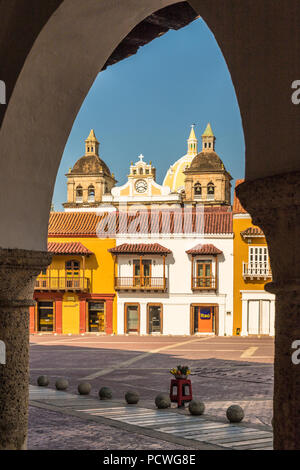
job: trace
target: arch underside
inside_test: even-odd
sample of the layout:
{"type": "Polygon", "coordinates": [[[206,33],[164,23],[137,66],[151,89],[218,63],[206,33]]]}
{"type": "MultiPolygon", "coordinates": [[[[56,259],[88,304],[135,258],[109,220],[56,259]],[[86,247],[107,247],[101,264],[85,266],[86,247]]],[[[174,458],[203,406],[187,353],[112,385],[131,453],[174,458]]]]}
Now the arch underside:
{"type": "MultiPolygon", "coordinates": [[[[246,142],[246,179],[250,180],[300,169],[298,154],[300,143],[297,108],[290,101],[290,84],[297,76],[299,69],[299,42],[300,6],[297,0],[286,1],[260,0],[191,0],[177,3],[171,0],[128,0],[124,2],[108,0],[63,0],[44,0],[43,4],[32,0],[32,9],[33,33],[26,36],[21,61],[22,39],[18,34],[19,23],[12,20],[17,3],[10,1],[1,2],[0,11],[8,20],[4,33],[6,39],[0,58],[7,49],[7,41],[18,45],[18,69],[8,81],[8,102],[0,132],[0,184],[5,198],[0,199],[1,224],[0,229],[0,245],[4,248],[19,248],[41,250],[46,248],[48,219],[55,179],[66,142],[77,114],[98,73],[106,67],[135,53],[138,48],[164,33],[170,28],[177,29],[186,25],[200,14],[212,30],[228,64],[240,107],[246,142]],[[285,156],[287,139],[289,144],[289,159],[285,156]],[[278,139],[278,131],[285,139],[278,139]]],[[[14,64],[14,47],[9,60],[14,64]]],[[[18,0],[18,6],[22,12],[23,1],[18,0]]]]}

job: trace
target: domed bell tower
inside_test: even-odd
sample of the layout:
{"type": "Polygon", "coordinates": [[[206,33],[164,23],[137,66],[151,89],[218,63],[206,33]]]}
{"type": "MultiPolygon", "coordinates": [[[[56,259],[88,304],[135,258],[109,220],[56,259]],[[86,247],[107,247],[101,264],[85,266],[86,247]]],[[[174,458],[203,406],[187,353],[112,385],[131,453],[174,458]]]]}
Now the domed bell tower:
{"type": "Polygon", "coordinates": [[[215,151],[215,146],[216,138],[209,122],[202,136],[202,151],[194,157],[189,167],[184,171],[185,179],[185,203],[196,204],[202,204],[206,206],[213,207],[230,206],[231,202],[231,183],[232,177],[226,170],[222,161],[215,151]]]}
{"type": "Polygon", "coordinates": [[[89,208],[96,208],[101,204],[102,198],[105,194],[110,194],[111,190],[116,185],[116,180],[106,164],[99,156],[99,142],[96,137],[93,128],[85,142],[85,155],[78,160],[72,169],[70,169],[67,175],[67,203],[63,204],[64,208],[68,211],[83,211],[89,208]]]}

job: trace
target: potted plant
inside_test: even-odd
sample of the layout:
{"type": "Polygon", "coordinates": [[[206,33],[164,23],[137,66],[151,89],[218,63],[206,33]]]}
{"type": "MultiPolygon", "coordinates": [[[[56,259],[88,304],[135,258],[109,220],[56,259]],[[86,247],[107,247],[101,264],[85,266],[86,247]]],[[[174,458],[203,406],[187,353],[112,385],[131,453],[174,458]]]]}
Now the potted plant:
{"type": "Polygon", "coordinates": [[[191,372],[189,367],[187,366],[182,366],[180,365],[176,367],[178,368],[172,368],[170,371],[171,374],[177,379],[187,379],[188,376],[191,372]]]}

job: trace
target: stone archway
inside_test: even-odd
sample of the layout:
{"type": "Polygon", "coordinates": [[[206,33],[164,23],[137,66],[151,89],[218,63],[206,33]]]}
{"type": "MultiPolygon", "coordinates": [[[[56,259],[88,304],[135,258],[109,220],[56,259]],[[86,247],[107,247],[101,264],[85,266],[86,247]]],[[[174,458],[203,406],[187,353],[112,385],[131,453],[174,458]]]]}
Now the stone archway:
{"type": "MultiPolygon", "coordinates": [[[[64,147],[75,118],[86,95],[99,71],[103,68],[112,54],[134,28],[150,15],[162,8],[178,3],[173,0],[127,0],[123,2],[115,0],[44,0],[41,7],[39,0],[5,0],[0,7],[0,15],[8,20],[1,33],[0,60],[7,68],[7,78],[8,106],[1,112],[0,149],[0,176],[1,192],[6,195],[0,199],[1,224],[0,231],[1,260],[0,317],[0,334],[7,338],[7,366],[2,375],[2,383],[19,383],[21,389],[15,400],[8,400],[9,388],[0,388],[0,392],[6,401],[0,411],[1,435],[6,436],[0,443],[0,448],[23,448],[26,440],[26,401],[18,410],[16,405],[26,394],[26,367],[27,304],[31,301],[34,277],[49,260],[47,255],[40,253],[46,249],[48,216],[56,174],[64,147]],[[8,376],[14,365],[12,358],[17,344],[12,341],[11,327],[16,322],[23,325],[17,336],[22,343],[22,354],[25,358],[20,375],[8,376]],[[31,28],[25,28],[19,12],[24,12],[24,17],[31,28]],[[12,416],[17,432],[11,431],[9,423],[12,416]],[[3,58],[10,46],[10,63],[3,58]]],[[[299,231],[299,189],[300,173],[298,117],[299,110],[291,101],[291,83],[300,77],[299,35],[300,7],[298,0],[244,0],[189,0],[189,4],[203,17],[214,34],[227,62],[238,97],[246,141],[246,182],[239,190],[239,195],[245,207],[263,228],[268,240],[275,283],[272,289],[280,297],[283,292],[284,301],[277,303],[276,326],[283,321],[281,312],[288,307],[292,312],[287,331],[278,327],[276,334],[276,364],[281,364],[275,375],[275,448],[300,448],[299,418],[292,409],[297,403],[299,375],[298,368],[289,361],[291,350],[290,341],[297,336],[299,278],[297,238],[299,231]],[[290,247],[284,251],[284,262],[278,262],[278,250],[283,243],[290,247]],[[289,391],[288,402],[282,386],[283,380],[289,391]],[[276,228],[273,223],[278,210],[280,214],[276,228]],[[286,198],[277,197],[284,186],[286,198]],[[282,378],[283,367],[287,370],[282,378]],[[282,400],[287,406],[280,407],[282,400]]],[[[146,34],[141,30],[141,39],[146,34]]]]}

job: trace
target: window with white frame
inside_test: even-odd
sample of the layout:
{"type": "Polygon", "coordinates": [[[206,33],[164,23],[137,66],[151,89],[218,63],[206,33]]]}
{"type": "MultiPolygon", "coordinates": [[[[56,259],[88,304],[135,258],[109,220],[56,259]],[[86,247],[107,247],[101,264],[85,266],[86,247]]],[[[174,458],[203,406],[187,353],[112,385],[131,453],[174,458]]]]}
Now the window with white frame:
{"type": "Polygon", "coordinates": [[[250,264],[259,263],[263,263],[268,264],[268,248],[263,246],[250,246],[249,249],[249,262],[250,264]]]}
{"type": "Polygon", "coordinates": [[[248,275],[260,276],[264,276],[269,274],[269,263],[268,248],[265,246],[249,246],[249,254],[247,272],[248,275]]]}

